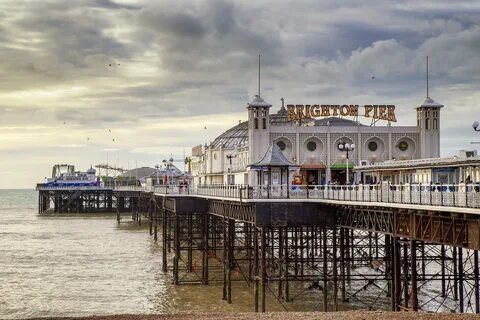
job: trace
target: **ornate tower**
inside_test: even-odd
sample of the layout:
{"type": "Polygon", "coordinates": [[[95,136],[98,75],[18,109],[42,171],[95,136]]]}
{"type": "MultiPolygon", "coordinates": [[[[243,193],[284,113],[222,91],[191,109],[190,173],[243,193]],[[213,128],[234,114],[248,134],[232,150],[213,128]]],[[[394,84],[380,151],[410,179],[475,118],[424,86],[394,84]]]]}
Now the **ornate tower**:
{"type": "Polygon", "coordinates": [[[423,103],[418,107],[416,108],[417,112],[417,126],[420,130],[420,158],[431,158],[440,157],[440,111],[443,106],[427,96],[423,103]]]}
{"type": "Polygon", "coordinates": [[[270,125],[269,116],[269,112],[272,105],[266,102],[258,95],[256,95],[254,100],[247,105],[248,115],[248,133],[249,155],[249,163],[253,163],[258,162],[262,158],[269,146],[269,129],[270,125]]]}
{"type": "Polygon", "coordinates": [[[416,108],[417,112],[417,126],[420,130],[420,158],[433,158],[440,157],[440,111],[443,106],[429,97],[428,55],[426,58],[426,97],[424,101],[420,106],[416,108]]]}

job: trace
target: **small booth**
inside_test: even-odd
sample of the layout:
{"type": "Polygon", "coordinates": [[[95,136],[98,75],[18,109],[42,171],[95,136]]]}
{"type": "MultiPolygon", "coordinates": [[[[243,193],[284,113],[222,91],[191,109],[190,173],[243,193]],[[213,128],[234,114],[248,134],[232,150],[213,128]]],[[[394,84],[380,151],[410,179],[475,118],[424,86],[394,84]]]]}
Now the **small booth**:
{"type": "Polygon", "coordinates": [[[248,166],[248,168],[256,173],[256,184],[260,189],[260,191],[267,191],[270,195],[270,191],[276,193],[280,192],[280,195],[287,195],[289,186],[292,179],[292,172],[298,170],[299,166],[289,161],[284,155],[280,148],[276,143],[269,146],[267,151],[261,160],[248,166]]]}

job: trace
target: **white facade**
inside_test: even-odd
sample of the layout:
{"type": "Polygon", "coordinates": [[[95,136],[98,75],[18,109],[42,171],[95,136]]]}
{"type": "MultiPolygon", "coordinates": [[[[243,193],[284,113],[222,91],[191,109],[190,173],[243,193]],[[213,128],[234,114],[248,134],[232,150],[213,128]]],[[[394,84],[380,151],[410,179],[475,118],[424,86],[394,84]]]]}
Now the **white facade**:
{"type": "Polygon", "coordinates": [[[277,113],[270,113],[272,106],[257,96],[247,107],[248,121],[240,123],[218,137],[209,145],[202,146],[200,151],[192,156],[192,175],[196,184],[256,184],[257,175],[249,171],[247,166],[261,160],[270,145],[274,143],[278,145],[288,160],[300,166],[297,176],[301,176],[304,184],[344,183],[346,175],[345,171],[347,164],[346,153],[338,148],[339,143],[343,142],[356,145],[355,150],[349,153],[348,167],[372,164],[389,160],[405,160],[440,157],[440,111],[443,106],[428,98],[417,109],[417,126],[378,125],[370,126],[361,124],[357,121],[335,117],[303,120],[301,124],[287,121],[287,112],[283,105],[277,113]]]}

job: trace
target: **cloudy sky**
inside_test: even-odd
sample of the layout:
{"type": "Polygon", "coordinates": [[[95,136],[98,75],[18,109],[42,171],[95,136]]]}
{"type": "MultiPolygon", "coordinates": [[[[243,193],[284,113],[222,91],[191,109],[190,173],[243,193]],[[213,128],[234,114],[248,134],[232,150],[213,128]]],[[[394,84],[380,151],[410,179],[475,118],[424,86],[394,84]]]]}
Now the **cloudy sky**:
{"type": "Polygon", "coordinates": [[[480,139],[471,128],[472,120],[480,118],[480,2],[453,1],[355,1],[292,1],[230,1],[224,0],[190,1],[128,1],[124,0],[46,1],[1,0],[0,8],[0,188],[31,188],[49,174],[54,163],[70,163],[83,170],[89,165],[109,161],[127,167],[156,165],[171,154],[178,160],[194,145],[208,141],[246,117],[245,105],[255,95],[258,53],[262,53],[262,96],[278,109],[282,97],[289,103],[314,104],[363,103],[396,105],[398,124],[415,125],[414,109],[425,97],[425,55],[430,57],[430,96],[445,105],[442,114],[442,156],[452,155],[462,148],[472,148],[470,142],[480,139]]]}

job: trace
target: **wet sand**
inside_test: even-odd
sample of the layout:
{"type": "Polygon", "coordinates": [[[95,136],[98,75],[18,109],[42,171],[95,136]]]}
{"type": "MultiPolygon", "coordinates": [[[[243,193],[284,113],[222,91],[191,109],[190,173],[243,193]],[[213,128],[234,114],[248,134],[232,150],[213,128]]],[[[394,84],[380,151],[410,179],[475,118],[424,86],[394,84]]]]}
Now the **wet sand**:
{"type": "MultiPolygon", "coordinates": [[[[289,319],[322,320],[381,320],[385,319],[396,320],[440,320],[455,319],[468,320],[479,319],[479,315],[469,314],[433,313],[411,312],[385,312],[351,311],[345,312],[332,312],[328,313],[318,312],[295,312],[259,313],[186,313],[164,314],[142,315],[123,315],[97,316],[74,318],[47,318],[59,320],[61,319],[90,320],[175,320],[179,319],[186,320],[201,320],[205,319],[232,320],[262,319],[277,320],[289,319]]],[[[34,318],[37,319],[47,319],[45,318],[34,318]]]]}

